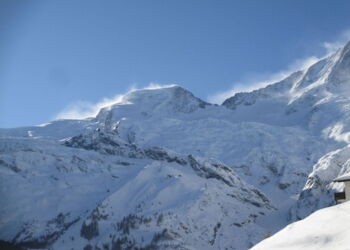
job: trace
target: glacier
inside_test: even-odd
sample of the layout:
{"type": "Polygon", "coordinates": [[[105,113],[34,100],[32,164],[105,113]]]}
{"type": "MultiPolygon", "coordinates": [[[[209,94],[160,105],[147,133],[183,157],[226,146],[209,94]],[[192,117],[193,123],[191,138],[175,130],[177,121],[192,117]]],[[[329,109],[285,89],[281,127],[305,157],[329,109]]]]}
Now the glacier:
{"type": "Polygon", "coordinates": [[[211,104],[198,98],[181,86],[134,90],[122,96],[118,102],[101,109],[96,116],[84,119],[56,120],[43,125],[6,129],[0,129],[0,192],[3,204],[0,208],[0,244],[26,249],[247,249],[294,221],[303,219],[318,209],[334,205],[333,193],[342,189],[342,184],[331,182],[334,178],[350,172],[350,42],[335,53],[324,58],[307,68],[296,72],[282,80],[260,89],[245,93],[238,93],[224,101],[222,105],[211,104]]]}

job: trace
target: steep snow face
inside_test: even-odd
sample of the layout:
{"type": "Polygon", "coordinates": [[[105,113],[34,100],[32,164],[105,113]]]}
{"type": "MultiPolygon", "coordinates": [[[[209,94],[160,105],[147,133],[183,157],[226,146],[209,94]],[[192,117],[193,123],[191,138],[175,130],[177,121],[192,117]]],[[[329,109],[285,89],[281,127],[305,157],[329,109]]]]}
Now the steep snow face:
{"type": "Polygon", "coordinates": [[[313,170],[309,176],[305,186],[303,189],[297,202],[293,207],[291,211],[291,217],[294,219],[301,219],[318,209],[335,204],[333,193],[336,191],[343,191],[344,188],[343,183],[337,183],[333,182],[334,179],[345,174],[350,173],[350,147],[349,145],[343,148],[333,151],[323,156],[313,168],[313,170]]]}
{"type": "Polygon", "coordinates": [[[302,249],[315,250],[344,249],[349,249],[350,241],[350,226],[349,228],[350,220],[350,202],[346,202],[346,203],[317,211],[308,217],[298,222],[296,222],[288,226],[276,234],[256,245],[250,250],[297,250],[302,249]]]}
{"type": "Polygon", "coordinates": [[[350,42],[348,42],[348,43],[339,53],[339,58],[334,66],[332,71],[329,76],[329,83],[330,83],[334,86],[338,86],[340,91],[338,92],[341,94],[348,96],[350,90],[348,84],[349,86],[350,80],[350,42]]]}
{"type": "Polygon", "coordinates": [[[61,143],[51,140],[27,138],[2,137],[0,141],[0,191],[3,203],[0,209],[0,239],[28,248],[81,249],[85,247],[114,248],[118,249],[147,247],[152,248],[171,249],[178,247],[185,249],[224,249],[228,247],[235,249],[246,249],[263,238],[264,228],[255,225],[256,219],[273,209],[268,200],[260,191],[241,180],[232,169],[220,163],[198,158],[191,155],[181,155],[159,148],[143,149],[123,141],[112,131],[95,130],[83,135],[79,135],[61,143]],[[233,232],[237,237],[232,237],[233,232]]]}
{"type": "Polygon", "coordinates": [[[348,133],[350,130],[349,123],[350,125],[350,101],[349,97],[350,89],[350,41],[345,47],[341,49],[333,55],[321,60],[302,72],[296,72],[281,82],[273,84],[265,88],[254,91],[250,93],[240,93],[226,100],[223,104],[227,108],[235,110],[235,115],[237,120],[256,121],[273,125],[288,126],[300,126],[308,130],[314,135],[321,136],[348,143],[349,139],[348,133]]]}
{"type": "Polygon", "coordinates": [[[108,107],[102,109],[97,116],[97,120],[105,122],[112,121],[117,121],[124,117],[135,118],[143,117],[145,118],[155,116],[173,116],[177,114],[189,114],[199,109],[203,109],[210,104],[207,103],[193,96],[193,94],[179,86],[173,86],[171,87],[167,87],[156,89],[146,89],[133,91],[124,96],[120,102],[108,107]]]}
{"type": "Polygon", "coordinates": [[[247,121],[260,122],[265,124],[281,126],[302,126],[304,113],[298,114],[298,115],[288,111],[286,108],[291,99],[291,90],[296,83],[301,80],[304,74],[302,71],[298,71],[281,81],[270,85],[264,88],[245,93],[238,93],[224,101],[222,105],[230,109],[234,110],[234,121],[247,121]]]}

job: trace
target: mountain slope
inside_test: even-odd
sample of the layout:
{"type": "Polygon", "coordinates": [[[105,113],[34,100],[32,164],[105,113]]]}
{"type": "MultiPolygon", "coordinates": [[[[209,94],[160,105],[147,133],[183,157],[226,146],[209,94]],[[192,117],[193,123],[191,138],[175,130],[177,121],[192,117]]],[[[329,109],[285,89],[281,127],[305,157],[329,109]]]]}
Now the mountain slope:
{"type": "Polygon", "coordinates": [[[350,173],[350,147],[348,144],[346,147],[333,151],[320,158],[317,164],[314,165],[313,170],[310,174],[297,202],[292,207],[290,215],[292,219],[301,219],[305,217],[309,214],[318,209],[335,204],[334,197],[334,191],[341,191],[345,188],[343,183],[337,183],[333,182],[334,179],[345,174],[350,173]]]}
{"type": "Polygon", "coordinates": [[[320,136],[346,142],[347,143],[348,139],[344,131],[348,131],[349,118],[350,69],[349,65],[350,57],[350,42],[332,55],[327,57],[312,65],[308,69],[294,73],[286,79],[250,93],[240,93],[224,101],[223,105],[230,109],[234,109],[238,120],[258,120],[263,123],[286,126],[300,126],[309,131],[314,135],[320,136]]]}
{"type": "Polygon", "coordinates": [[[332,193],[342,188],[341,184],[333,184],[332,179],[349,171],[350,99],[350,43],[334,54],[323,59],[308,68],[294,73],[285,79],[261,89],[246,93],[239,93],[228,99],[221,105],[212,105],[201,100],[182,87],[176,86],[132,91],[123,96],[113,105],[102,108],[96,117],[80,120],[61,120],[37,126],[9,129],[0,129],[0,193],[5,205],[0,208],[0,239],[22,247],[64,249],[71,245],[75,249],[125,248],[129,247],[171,249],[246,249],[263,239],[265,235],[274,233],[294,220],[301,219],[318,209],[333,204],[332,193]]]}
{"type": "Polygon", "coordinates": [[[1,210],[0,238],[23,247],[65,249],[69,246],[78,249],[109,246],[123,249],[129,247],[172,248],[177,245],[183,249],[192,248],[210,249],[214,247],[221,249],[231,246],[240,249],[248,247],[261,238],[264,233],[263,228],[256,227],[254,221],[272,208],[267,198],[259,191],[243,182],[231,169],[222,164],[199,159],[190,155],[183,156],[158,148],[142,149],[122,141],[115,134],[99,131],[95,131],[90,134],[74,137],[62,144],[38,139],[16,138],[0,138],[1,196],[4,202],[1,210]],[[230,236],[232,232],[240,236],[240,241],[236,242],[230,236]],[[114,151],[106,150],[112,147],[114,151]],[[16,192],[11,191],[14,187],[16,192]]]}

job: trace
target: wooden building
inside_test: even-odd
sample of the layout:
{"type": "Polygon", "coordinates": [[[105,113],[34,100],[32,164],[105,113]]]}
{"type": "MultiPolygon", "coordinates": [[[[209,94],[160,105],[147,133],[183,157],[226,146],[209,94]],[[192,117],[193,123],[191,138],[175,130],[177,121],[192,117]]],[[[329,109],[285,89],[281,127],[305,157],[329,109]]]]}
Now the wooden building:
{"type": "Polygon", "coordinates": [[[345,186],[345,187],[343,192],[338,192],[334,194],[335,199],[337,203],[341,203],[350,200],[350,174],[345,174],[335,179],[334,182],[343,182],[345,186]]]}

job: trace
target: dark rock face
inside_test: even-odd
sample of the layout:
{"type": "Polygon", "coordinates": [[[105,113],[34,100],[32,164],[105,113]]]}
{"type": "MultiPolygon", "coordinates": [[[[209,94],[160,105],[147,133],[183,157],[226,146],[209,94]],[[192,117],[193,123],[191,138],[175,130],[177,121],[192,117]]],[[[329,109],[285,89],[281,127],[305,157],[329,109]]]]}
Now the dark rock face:
{"type": "Polygon", "coordinates": [[[257,98],[252,98],[250,93],[238,93],[234,95],[234,96],[227,99],[222,103],[222,105],[230,109],[236,109],[237,106],[242,105],[248,106],[253,105],[256,101],[257,98]]]}
{"type": "Polygon", "coordinates": [[[86,238],[84,239],[90,240],[98,236],[99,236],[99,230],[98,225],[99,221],[108,219],[108,216],[100,212],[100,206],[99,206],[92,211],[92,212],[83,223],[81,228],[80,233],[81,237],[86,238]]]}
{"type": "Polygon", "coordinates": [[[23,235],[28,235],[28,230],[31,236],[30,229],[30,225],[27,225],[28,229],[25,227],[16,235],[12,241],[16,244],[17,247],[21,247],[25,249],[28,248],[44,248],[48,247],[52,244],[63,234],[73,225],[81,219],[79,217],[72,220],[68,220],[69,214],[63,214],[61,213],[51,220],[47,221],[46,227],[51,228],[49,227],[54,227],[57,229],[37,238],[25,237],[25,240],[17,241],[23,235]]]}
{"type": "Polygon", "coordinates": [[[2,240],[0,240],[0,249],[3,250],[24,250],[26,249],[16,244],[2,240]]]}
{"type": "Polygon", "coordinates": [[[95,220],[91,220],[93,221],[89,224],[86,224],[86,222],[84,222],[81,228],[80,234],[81,236],[82,237],[88,240],[92,240],[91,239],[98,236],[99,234],[98,226],[98,222],[95,220]]]}
{"type": "Polygon", "coordinates": [[[117,223],[117,230],[123,234],[127,234],[126,235],[130,234],[130,231],[133,230],[137,229],[142,224],[147,224],[151,222],[153,218],[149,217],[139,216],[135,214],[129,214],[129,215],[124,217],[121,221],[117,223]]]}
{"type": "Polygon", "coordinates": [[[5,161],[1,159],[0,160],[0,165],[1,165],[5,167],[10,169],[16,173],[18,173],[22,170],[19,168],[18,168],[14,162],[10,163],[5,161]]]}
{"type": "MultiPolygon", "coordinates": [[[[234,184],[233,185],[234,180],[230,179],[231,180],[226,179],[211,168],[210,168],[200,165],[192,155],[190,155],[189,154],[188,159],[190,165],[198,175],[204,178],[211,179],[209,178],[213,178],[223,182],[227,185],[232,187],[234,184]]],[[[227,172],[232,172],[231,170],[227,168],[222,168],[227,172]]],[[[216,165],[216,169],[217,168],[221,165],[216,165]]]]}
{"type": "Polygon", "coordinates": [[[175,162],[181,165],[185,165],[187,164],[186,160],[183,159],[177,156],[170,156],[167,151],[159,147],[152,147],[154,148],[147,149],[144,151],[146,156],[154,160],[160,160],[170,162],[175,162]]]}
{"type": "Polygon", "coordinates": [[[144,154],[142,150],[138,148],[135,144],[126,143],[119,138],[118,134],[108,131],[103,131],[100,129],[98,129],[89,134],[75,136],[64,142],[64,145],[68,147],[81,148],[88,150],[96,151],[104,154],[115,155],[123,156],[131,158],[143,158],[144,154]]]}

